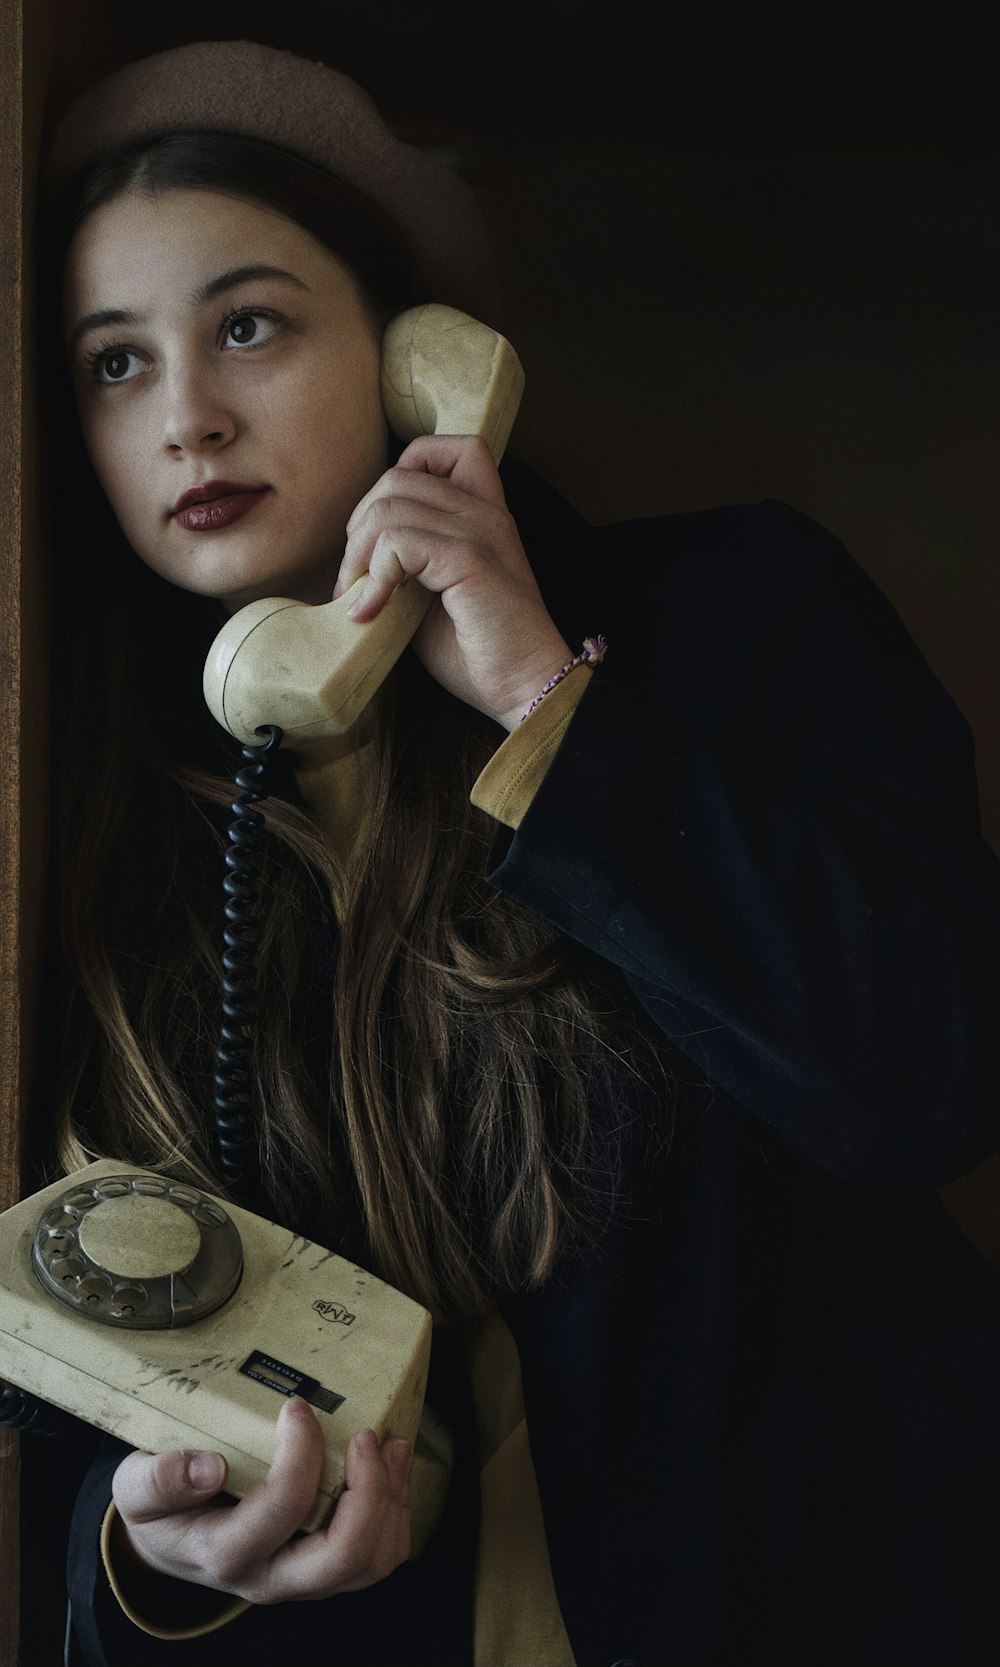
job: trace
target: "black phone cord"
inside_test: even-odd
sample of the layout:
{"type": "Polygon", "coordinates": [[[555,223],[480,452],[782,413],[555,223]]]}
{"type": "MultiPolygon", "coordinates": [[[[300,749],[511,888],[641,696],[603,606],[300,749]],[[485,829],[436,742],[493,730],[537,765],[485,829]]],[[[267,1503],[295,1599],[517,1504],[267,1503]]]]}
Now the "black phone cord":
{"type": "Polygon", "coordinates": [[[40,1400],[27,1391],[8,1384],[0,1384],[0,1426],[35,1435],[54,1437],[66,1435],[79,1427],[80,1421],[68,1412],[40,1400]]]}
{"type": "Polygon", "coordinates": [[[262,840],[265,820],[256,806],[268,798],[271,768],[284,733],[277,725],[265,725],[256,731],[268,737],[260,744],[241,747],[243,765],[234,778],[240,792],[232,802],[223,888],[226,896],[222,988],[222,1013],[214,1074],[215,1136],[222,1177],[234,1196],[250,1204],[258,1204],[264,1193],[259,1166],[258,1123],[250,1072],[257,1007],[257,974],[256,955],[259,909],[257,877],[253,857],[262,840]]]}

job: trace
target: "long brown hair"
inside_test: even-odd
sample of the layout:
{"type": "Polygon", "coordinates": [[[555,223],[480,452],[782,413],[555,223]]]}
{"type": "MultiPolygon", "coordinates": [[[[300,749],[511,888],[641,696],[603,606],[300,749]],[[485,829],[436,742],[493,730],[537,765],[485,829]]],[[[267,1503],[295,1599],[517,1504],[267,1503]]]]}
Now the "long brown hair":
{"type": "MultiPolygon", "coordinates": [[[[469,804],[469,786],[502,736],[493,725],[443,692],[408,655],[376,710],[362,827],[350,860],[330,848],[288,780],[264,811],[270,836],[260,856],[260,997],[253,1056],[263,1170],[277,1217],[298,1222],[308,1195],[327,1241],[335,1244],[346,1219],[360,1220],[375,1268],[444,1319],[481,1312],[500,1294],[544,1281],[562,1252],[596,1237],[613,1205],[619,1157],[592,1137],[587,1108],[597,1080],[655,1069],[613,1004],[590,988],[572,947],[481,878],[493,823],[469,804]]],[[[74,983],[59,1155],[69,1170],[105,1152],[222,1189],[213,1168],[210,1103],[219,1002],[222,857],[236,748],[209,719],[200,697],[200,667],[219,622],[214,605],[163,584],[129,552],[81,455],[72,518],[56,525],[62,595],[65,786],[61,817],[63,934],[74,983]]],[[[57,235],[63,248],[82,216],[123,189],[198,186],[236,192],[279,208],[351,263],[372,303],[385,318],[415,297],[405,252],[369,205],[310,164],[252,139],[185,133],[105,161],[62,206],[57,235]]]]}

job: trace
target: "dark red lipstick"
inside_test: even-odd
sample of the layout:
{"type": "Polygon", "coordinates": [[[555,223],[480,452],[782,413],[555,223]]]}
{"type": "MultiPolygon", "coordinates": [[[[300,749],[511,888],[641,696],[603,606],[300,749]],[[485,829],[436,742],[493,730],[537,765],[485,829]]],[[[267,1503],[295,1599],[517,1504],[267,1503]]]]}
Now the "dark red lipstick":
{"type": "Polygon", "coordinates": [[[179,498],[172,514],[180,525],[191,531],[210,531],[224,527],[240,519],[251,511],[267,494],[270,487],[216,480],[190,489],[179,498]]]}

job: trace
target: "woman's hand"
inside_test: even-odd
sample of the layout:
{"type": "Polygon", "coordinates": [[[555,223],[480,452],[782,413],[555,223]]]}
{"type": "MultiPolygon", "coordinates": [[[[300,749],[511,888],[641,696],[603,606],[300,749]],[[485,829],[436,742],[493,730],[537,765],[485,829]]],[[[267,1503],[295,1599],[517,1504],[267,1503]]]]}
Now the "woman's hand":
{"type": "Polygon", "coordinates": [[[277,1420],[278,1444],[268,1477],[236,1504],[211,1504],[226,1482],[226,1465],[220,1455],[207,1453],[130,1454],[115,1471],[113,1493],[129,1551],[146,1566],[177,1579],[231,1593],[257,1604],[322,1598],[372,1585],[392,1572],[410,1553],[409,1489],[413,1460],[409,1442],[393,1438],[381,1448],[373,1431],[356,1433],[347,1447],[344,1490],[326,1529],[293,1540],[312,1508],[323,1464],[325,1442],[318,1421],[305,1400],[287,1400],[277,1420]]]}
{"type": "Polygon", "coordinates": [[[573,656],[547,611],[529,565],[488,446],[478,437],[427,436],[415,439],[358,504],[347,525],[348,538],[334,596],[339,596],[366,572],[370,578],[351,614],[359,620],[374,619],[400,581],[409,576],[439,597],[414,639],[414,649],[431,675],[450,692],[511,730],[545,682],[573,656]]]}

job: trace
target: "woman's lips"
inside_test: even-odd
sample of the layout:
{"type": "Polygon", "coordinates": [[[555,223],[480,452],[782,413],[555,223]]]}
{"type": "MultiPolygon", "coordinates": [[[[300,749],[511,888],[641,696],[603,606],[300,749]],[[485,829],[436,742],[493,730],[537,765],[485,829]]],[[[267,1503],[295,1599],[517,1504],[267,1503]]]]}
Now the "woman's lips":
{"type": "Polygon", "coordinates": [[[175,521],[187,530],[196,532],[217,530],[241,519],[261,502],[270,489],[265,487],[257,490],[227,494],[212,500],[193,504],[176,514],[175,521]]]}

